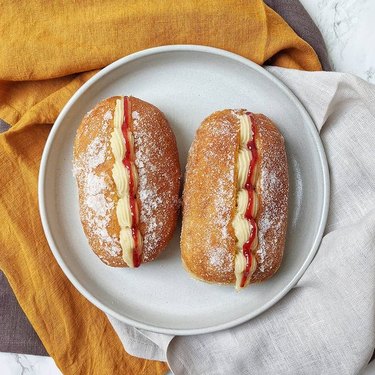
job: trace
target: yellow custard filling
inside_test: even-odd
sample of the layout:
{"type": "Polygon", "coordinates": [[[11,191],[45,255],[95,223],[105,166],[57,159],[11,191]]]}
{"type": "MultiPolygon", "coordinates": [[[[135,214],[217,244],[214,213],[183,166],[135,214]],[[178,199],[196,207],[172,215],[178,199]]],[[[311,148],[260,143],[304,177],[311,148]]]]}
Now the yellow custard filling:
{"type": "MultiPolygon", "coordinates": [[[[124,97],[117,99],[114,115],[114,129],[111,136],[111,148],[115,161],[112,170],[112,175],[116,186],[117,194],[119,199],[116,208],[116,214],[120,229],[120,243],[123,253],[122,258],[130,268],[134,267],[133,257],[133,253],[135,249],[135,243],[132,230],[132,215],[129,192],[130,180],[129,170],[124,166],[123,161],[126,150],[126,142],[122,131],[122,127],[124,120],[124,97]]],[[[134,163],[131,163],[131,169],[134,187],[135,192],[137,188],[138,175],[134,163]]],[[[134,143],[132,134],[129,131],[128,138],[129,136],[130,154],[134,156],[134,143]]],[[[136,233],[138,245],[142,247],[142,236],[137,228],[136,233]]]]}
{"type": "MultiPolygon", "coordinates": [[[[254,136],[252,129],[252,125],[248,115],[244,114],[239,116],[240,124],[240,146],[237,159],[238,172],[237,179],[237,192],[236,213],[232,223],[236,237],[236,245],[237,249],[235,261],[236,290],[241,289],[241,283],[246,267],[246,258],[243,253],[243,245],[249,240],[252,230],[256,230],[245,216],[249,201],[249,192],[245,187],[252,158],[252,154],[248,147],[248,142],[252,140],[254,136]]],[[[254,219],[257,214],[259,202],[256,192],[251,191],[253,203],[251,215],[254,219]]],[[[251,277],[257,266],[255,257],[253,255],[249,275],[247,278],[245,286],[249,283],[251,277]]],[[[258,245],[258,236],[256,235],[251,245],[251,250],[255,250],[258,245]]],[[[255,177],[257,167],[255,167],[255,177]]]]}

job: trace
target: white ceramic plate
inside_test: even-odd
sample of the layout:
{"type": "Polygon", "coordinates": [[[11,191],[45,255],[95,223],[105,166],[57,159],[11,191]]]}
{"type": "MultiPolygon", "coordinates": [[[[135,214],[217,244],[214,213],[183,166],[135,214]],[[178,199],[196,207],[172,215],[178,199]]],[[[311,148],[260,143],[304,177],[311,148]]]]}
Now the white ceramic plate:
{"type": "Polygon", "coordinates": [[[54,256],[69,279],[83,295],[102,310],[128,324],[156,332],[183,335],[212,332],[240,324],[260,314],[281,299],[296,283],[310,263],[320,242],[328,213],[329,179],[325,154],[312,120],[295,96],[276,78],[257,65],[237,55],[221,50],[200,46],[166,46],[139,52],[116,61],[101,71],[79,89],[61,112],[49,136],[42,158],[39,180],[39,198],[41,218],[46,236],[54,256]],[[227,108],[244,108],[265,114],[275,121],[286,139],[290,179],[289,225],[284,260],[278,273],[270,280],[259,285],[254,285],[239,293],[230,286],[219,286],[207,284],[191,279],[181,267],[178,229],[168,247],[157,260],[138,269],[122,269],[106,267],[90,250],[79,220],[77,189],[72,174],[72,148],[76,130],[83,116],[99,101],[112,95],[133,95],[156,105],[167,117],[176,135],[182,168],[186,165],[187,153],[197,128],[203,119],[214,111],[227,108]]]}

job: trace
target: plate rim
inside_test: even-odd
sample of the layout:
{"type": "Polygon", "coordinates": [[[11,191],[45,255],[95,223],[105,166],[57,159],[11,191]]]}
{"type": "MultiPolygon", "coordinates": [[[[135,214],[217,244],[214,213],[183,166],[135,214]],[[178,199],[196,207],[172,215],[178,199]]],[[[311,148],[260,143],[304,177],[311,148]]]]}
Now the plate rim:
{"type": "Polygon", "coordinates": [[[222,49],[199,45],[187,44],[185,45],[168,45],[150,48],[133,53],[119,59],[102,69],[82,85],[67,102],[59,114],[49,134],[43,151],[39,170],[38,183],[38,193],[39,211],[44,232],[49,246],[55,259],[66,276],[76,289],[87,299],[102,311],[119,320],[134,327],[143,329],[158,333],[182,336],[210,333],[234,327],[248,321],[264,312],[280,300],[296,285],[307,269],[317,252],[322,239],[328,216],[330,191],[330,179],[327,159],[324,148],[317,129],[309,113],[293,92],[275,76],[259,65],[244,57],[222,49]],[[290,282],[284,286],[281,291],[259,308],[234,320],[208,327],[184,329],[160,327],[135,320],[120,314],[101,302],[83,287],[65,263],[57,247],[47,219],[45,183],[47,166],[50,152],[57,132],[64,119],[74,104],[86,90],[108,73],[127,63],[149,56],[172,52],[197,52],[211,54],[231,59],[259,72],[279,87],[292,101],[303,117],[309,128],[319,155],[320,165],[323,175],[323,186],[322,213],[317,232],[307,257],[290,282]]]}

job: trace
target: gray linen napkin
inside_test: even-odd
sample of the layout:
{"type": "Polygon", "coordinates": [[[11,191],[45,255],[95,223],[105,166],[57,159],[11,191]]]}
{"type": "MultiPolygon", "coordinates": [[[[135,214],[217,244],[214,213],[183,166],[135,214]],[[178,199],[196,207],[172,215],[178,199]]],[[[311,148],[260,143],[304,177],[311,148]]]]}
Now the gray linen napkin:
{"type": "MultiPolygon", "coordinates": [[[[12,352],[41,355],[45,355],[46,352],[38,337],[35,333],[17,302],[4,276],[0,270],[0,294],[1,298],[0,309],[0,352],[12,352]]],[[[298,0],[291,0],[287,2],[280,0],[265,0],[266,3],[283,17],[300,37],[310,43],[317,53],[324,69],[330,70],[326,48],[322,37],[318,29],[308,14],[298,0]]],[[[10,126],[0,119],[0,133],[7,130],[10,126]]]]}
{"type": "Polygon", "coordinates": [[[130,353],[143,358],[166,360],[174,374],[340,374],[358,374],[367,366],[375,346],[375,112],[375,86],[349,74],[321,72],[305,72],[272,67],[267,69],[288,85],[304,105],[312,117],[319,131],[326,150],[331,176],[331,204],[325,234],[316,257],[295,288],[274,306],[253,320],[232,329],[205,335],[175,337],[138,330],[109,317],[125,348],[130,353]]]}
{"type": "Polygon", "coordinates": [[[0,271],[0,349],[5,352],[24,353],[31,353],[37,355],[48,355],[39,338],[29,322],[26,316],[21,309],[6,279],[4,274],[0,271]]]}

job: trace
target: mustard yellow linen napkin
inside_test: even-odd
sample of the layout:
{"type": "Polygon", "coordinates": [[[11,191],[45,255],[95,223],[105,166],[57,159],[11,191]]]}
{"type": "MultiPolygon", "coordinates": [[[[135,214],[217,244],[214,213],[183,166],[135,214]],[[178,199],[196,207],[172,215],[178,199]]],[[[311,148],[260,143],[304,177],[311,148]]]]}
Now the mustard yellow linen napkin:
{"type": "Polygon", "coordinates": [[[283,19],[260,1],[225,1],[217,0],[172,2],[160,1],[87,1],[72,2],[62,1],[48,2],[38,0],[2,3],[0,58],[0,118],[11,124],[11,129],[0,135],[0,213],[1,221],[0,244],[0,267],[7,277],[20,304],[48,351],[64,374],[163,374],[167,368],[163,363],[138,359],[127,354],[105,315],[77,292],[64,275],[55,261],[44,236],[39,216],[37,197],[37,180],[41,154],[50,129],[62,107],[75,91],[99,69],[119,58],[145,48],[169,44],[201,44],[225,49],[239,54],[261,64],[267,62],[279,66],[309,70],[320,70],[321,66],[313,49],[293,32],[283,19]]]}

